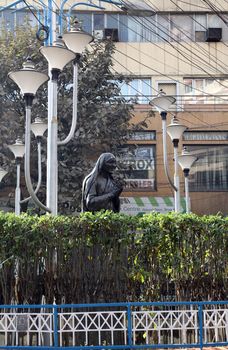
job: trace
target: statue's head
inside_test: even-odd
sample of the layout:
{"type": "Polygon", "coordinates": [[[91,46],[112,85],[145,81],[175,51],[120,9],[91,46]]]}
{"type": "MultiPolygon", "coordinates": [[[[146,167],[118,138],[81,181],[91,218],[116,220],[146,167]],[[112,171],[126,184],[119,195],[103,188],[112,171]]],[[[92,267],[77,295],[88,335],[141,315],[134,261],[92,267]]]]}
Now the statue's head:
{"type": "Polygon", "coordinates": [[[115,156],[111,153],[104,153],[99,157],[100,163],[100,170],[103,171],[110,173],[111,173],[115,170],[117,165],[115,156]]]}

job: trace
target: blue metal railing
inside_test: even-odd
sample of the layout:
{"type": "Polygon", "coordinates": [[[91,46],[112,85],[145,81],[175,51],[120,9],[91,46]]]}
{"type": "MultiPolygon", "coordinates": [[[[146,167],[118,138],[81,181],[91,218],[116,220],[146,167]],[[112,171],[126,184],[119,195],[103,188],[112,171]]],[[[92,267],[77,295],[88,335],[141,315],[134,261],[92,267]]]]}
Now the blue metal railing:
{"type": "Polygon", "coordinates": [[[0,349],[59,349],[65,347],[69,350],[74,349],[143,349],[176,348],[201,348],[228,345],[228,301],[214,301],[209,302],[143,302],[121,303],[67,304],[55,305],[0,305],[0,349]],[[27,321],[24,329],[18,328],[19,317],[25,317],[27,321]],[[40,343],[34,344],[34,335],[40,338],[40,343]],[[20,345],[22,337],[25,345],[20,345]],[[30,340],[33,344],[28,344],[30,340]],[[68,339],[67,343],[63,342],[68,339]],[[86,340],[83,340],[84,335],[86,340]]]}

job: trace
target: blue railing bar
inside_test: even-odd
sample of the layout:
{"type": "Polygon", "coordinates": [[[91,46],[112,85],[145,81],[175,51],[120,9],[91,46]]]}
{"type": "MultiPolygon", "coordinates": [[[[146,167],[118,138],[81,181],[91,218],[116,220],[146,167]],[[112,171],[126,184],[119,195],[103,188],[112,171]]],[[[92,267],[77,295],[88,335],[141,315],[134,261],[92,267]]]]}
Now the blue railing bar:
{"type": "Polygon", "coordinates": [[[228,344],[228,342],[217,342],[213,343],[203,343],[203,347],[207,347],[220,346],[227,346],[228,344]]]}
{"type": "MultiPolygon", "coordinates": [[[[228,304],[228,300],[226,301],[216,301],[200,302],[202,301],[196,302],[168,302],[130,302],[131,306],[172,306],[193,305],[221,305],[225,304],[226,305],[228,304]]],[[[77,304],[61,304],[57,306],[62,308],[67,307],[67,308],[72,307],[82,308],[91,307],[116,307],[120,306],[127,307],[128,303],[124,303],[119,302],[121,303],[105,303],[77,304]]]]}
{"type": "MultiPolygon", "coordinates": [[[[56,305],[50,304],[25,304],[27,305],[20,304],[12,305],[6,304],[8,305],[0,305],[0,310],[1,308],[10,309],[20,309],[24,308],[30,309],[34,308],[37,309],[45,308],[46,309],[50,308],[52,309],[57,307],[56,305]]],[[[0,347],[1,349],[1,345],[0,347]]]]}
{"type": "MultiPolygon", "coordinates": [[[[145,349],[149,348],[153,349],[160,348],[200,348],[199,344],[192,343],[194,344],[155,344],[133,345],[102,345],[98,346],[94,345],[86,346],[66,346],[64,347],[46,346],[0,346],[0,349],[15,349],[19,350],[26,349],[52,350],[56,349],[61,350],[63,349],[68,350],[75,350],[84,349],[88,350],[115,349],[145,349]]],[[[219,343],[203,344],[203,347],[216,347],[222,345],[228,345],[228,342],[224,343],[219,343]]]]}

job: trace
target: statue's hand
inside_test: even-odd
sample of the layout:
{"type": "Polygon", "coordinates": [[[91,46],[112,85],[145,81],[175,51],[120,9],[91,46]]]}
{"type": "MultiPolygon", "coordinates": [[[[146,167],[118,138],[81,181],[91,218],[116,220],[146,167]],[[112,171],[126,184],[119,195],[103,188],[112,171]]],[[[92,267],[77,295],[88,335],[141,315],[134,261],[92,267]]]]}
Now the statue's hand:
{"type": "Polygon", "coordinates": [[[114,193],[115,193],[114,197],[118,197],[121,193],[123,191],[123,187],[121,186],[115,186],[115,188],[113,192],[114,193]]]}

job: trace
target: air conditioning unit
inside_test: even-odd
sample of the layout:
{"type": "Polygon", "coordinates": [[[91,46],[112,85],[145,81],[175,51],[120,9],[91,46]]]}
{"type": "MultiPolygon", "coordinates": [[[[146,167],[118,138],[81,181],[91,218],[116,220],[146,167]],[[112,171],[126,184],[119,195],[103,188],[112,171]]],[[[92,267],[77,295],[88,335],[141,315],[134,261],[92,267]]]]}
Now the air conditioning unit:
{"type": "Polygon", "coordinates": [[[105,28],[104,31],[104,36],[106,39],[110,39],[115,42],[118,42],[119,41],[118,34],[118,29],[116,28],[105,28]]]}
{"type": "Polygon", "coordinates": [[[103,40],[104,36],[103,30],[94,30],[93,33],[94,38],[98,40],[103,40]]]}
{"type": "Polygon", "coordinates": [[[209,42],[219,42],[222,38],[222,28],[208,28],[206,32],[206,41],[209,42]]]}

